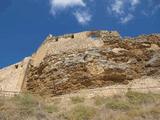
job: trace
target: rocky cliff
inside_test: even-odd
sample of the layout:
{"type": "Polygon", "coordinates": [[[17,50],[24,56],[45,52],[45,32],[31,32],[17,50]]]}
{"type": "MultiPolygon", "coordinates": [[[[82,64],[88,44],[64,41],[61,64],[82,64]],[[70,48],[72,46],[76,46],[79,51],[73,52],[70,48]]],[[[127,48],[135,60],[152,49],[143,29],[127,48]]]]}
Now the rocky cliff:
{"type": "MultiPolygon", "coordinates": [[[[135,38],[122,38],[117,32],[113,31],[89,31],[85,32],[78,33],[61,36],[55,36],[49,35],[39,49],[32,56],[27,63],[27,67],[25,67],[25,75],[19,80],[23,81],[21,84],[22,90],[31,92],[39,94],[43,96],[52,96],[65,94],[77,91],[81,89],[90,89],[112,85],[117,84],[127,84],[131,81],[135,79],[140,78],[144,76],[154,76],[159,77],[160,71],[160,35],[156,34],[140,36],[135,38]]],[[[0,77],[4,74],[0,72],[0,77]]],[[[0,85],[3,86],[3,84],[0,85]]]]}

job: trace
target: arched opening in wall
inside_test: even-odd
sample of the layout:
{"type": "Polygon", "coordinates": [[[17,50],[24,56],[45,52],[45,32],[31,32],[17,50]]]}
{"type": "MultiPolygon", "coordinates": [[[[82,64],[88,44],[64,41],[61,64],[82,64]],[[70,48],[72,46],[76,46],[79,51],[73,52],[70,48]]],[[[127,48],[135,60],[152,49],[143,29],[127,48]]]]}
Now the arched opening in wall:
{"type": "Polygon", "coordinates": [[[88,35],[88,37],[92,40],[98,40],[100,37],[100,32],[96,31],[92,31],[94,32],[90,32],[88,35]]]}

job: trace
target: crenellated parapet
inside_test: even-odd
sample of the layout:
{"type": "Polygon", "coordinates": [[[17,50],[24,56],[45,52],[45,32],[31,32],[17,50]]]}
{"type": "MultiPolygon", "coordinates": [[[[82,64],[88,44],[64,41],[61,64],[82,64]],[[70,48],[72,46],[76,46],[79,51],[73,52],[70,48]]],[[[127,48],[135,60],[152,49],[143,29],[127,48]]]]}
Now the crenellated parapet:
{"type": "Polygon", "coordinates": [[[33,64],[35,65],[39,65],[42,61],[45,56],[52,54],[60,54],[64,52],[73,52],[81,50],[88,49],[94,47],[99,47],[103,46],[103,44],[107,41],[115,40],[119,40],[120,38],[120,36],[118,32],[114,31],[87,31],[83,32],[77,33],[63,35],[61,36],[55,36],[50,34],[46,39],[39,49],[37,51],[33,56],[33,64]]]}

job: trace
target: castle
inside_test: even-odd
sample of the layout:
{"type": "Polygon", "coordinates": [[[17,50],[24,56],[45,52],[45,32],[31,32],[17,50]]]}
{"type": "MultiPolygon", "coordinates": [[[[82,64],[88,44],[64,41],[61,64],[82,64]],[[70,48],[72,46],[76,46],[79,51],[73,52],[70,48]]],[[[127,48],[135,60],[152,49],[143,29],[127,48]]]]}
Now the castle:
{"type": "Polygon", "coordinates": [[[159,75],[160,60],[159,55],[160,57],[160,36],[158,35],[141,36],[136,38],[128,38],[124,39],[120,36],[118,32],[114,31],[87,31],[73,34],[69,34],[62,36],[57,36],[49,35],[37,51],[31,56],[26,58],[20,62],[0,70],[0,87],[1,91],[5,91],[18,92],[27,91],[31,92],[45,96],[51,96],[64,94],[73,92],[82,89],[89,88],[93,88],[106,86],[118,83],[128,84],[128,82],[137,78],[141,78],[143,76],[155,76],[159,75]]]}

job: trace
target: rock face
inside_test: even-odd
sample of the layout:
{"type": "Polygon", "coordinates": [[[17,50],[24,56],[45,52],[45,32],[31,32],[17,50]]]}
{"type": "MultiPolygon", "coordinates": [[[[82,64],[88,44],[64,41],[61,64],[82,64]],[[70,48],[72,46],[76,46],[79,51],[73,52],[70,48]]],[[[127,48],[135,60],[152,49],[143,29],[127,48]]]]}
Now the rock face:
{"type": "Polygon", "coordinates": [[[117,32],[99,31],[93,32],[86,32],[75,34],[68,35],[60,37],[51,37],[46,40],[43,45],[48,47],[44,56],[36,62],[34,58],[29,67],[28,72],[26,79],[26,89],[31,92],[46,96],[62,95],[68,93],[75,92],[81,89],[88,89],[107,86],[108,85],[112,85],[116,83],[124,84],[128,84],[131,80],[139,78],[143,76],[158,75],[159,71],[158,70],[160,67],[158,66],[159,62],[155,63],[154,61],[158,61],[160,53],[159,49],[152,49],[153,44],[160,48],[160,42],[159,37],[151,40],[150,36],[145,36],[145,38],[138,38],[123,40],[117,32]],[[150,64],[157,64],[155,65],[148,65],[150,64]]]}
{"type": "Polygon", "coordinates": [[[144,36],[140,36],[136,38],[128,38],[122,39],[118,32],[112,31],[88,31],[86,32],[78,33],[61,36],[57,37],[50,35],[48,36],[42,45],[37,51],[30,59],[25,70],[25,73],[22,86],[22,90],[37,93],[43,96],[52,96],[65,94],[77,91],[81,89],[89,89],[111,85],[118,83],[121,84],[128,84],[131,80],[140,78],[144,76],[158,76],[160,73],[160,35],[157,34],[153,35],[144,36]]]}

